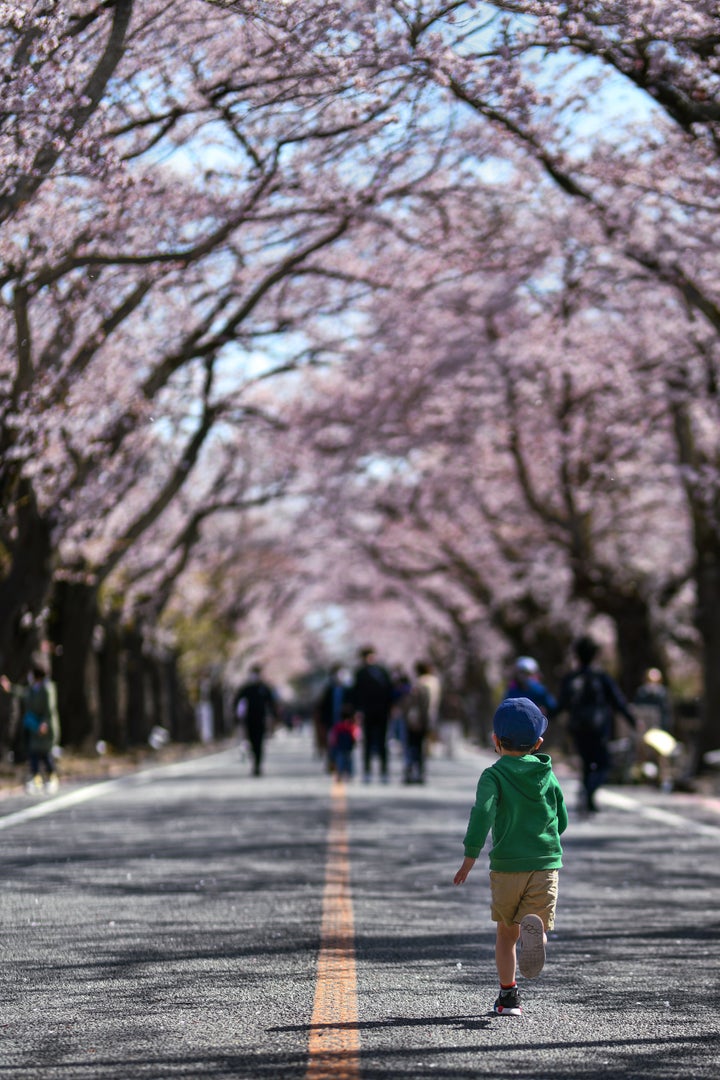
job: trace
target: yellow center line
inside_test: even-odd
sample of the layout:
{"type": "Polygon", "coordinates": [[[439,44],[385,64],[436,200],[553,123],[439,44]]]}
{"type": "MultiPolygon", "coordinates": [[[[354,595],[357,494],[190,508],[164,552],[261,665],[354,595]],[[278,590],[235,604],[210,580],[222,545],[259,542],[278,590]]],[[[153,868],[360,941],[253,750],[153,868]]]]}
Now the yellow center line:
{"type": "Polygon", "coordinates": [[[344,785],[334,780],[331,792],[331,818],[328,837],[328,850],[323,898],[320,950],[318,960],[316,989],[309,1038],[309,1062],[305,1080],[359,1080],[359,1041],[353,913],[350,883],[350,866],[347,821],[347,800],[344,785]]]}

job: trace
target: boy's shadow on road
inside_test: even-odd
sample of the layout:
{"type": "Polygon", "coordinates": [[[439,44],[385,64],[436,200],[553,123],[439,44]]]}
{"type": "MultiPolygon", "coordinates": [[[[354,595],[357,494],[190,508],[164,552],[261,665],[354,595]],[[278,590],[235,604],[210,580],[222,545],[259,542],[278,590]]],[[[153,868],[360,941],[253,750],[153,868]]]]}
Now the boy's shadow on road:
{"type": "Polygon", "coordinates": [[[336,1030],[372,1030],[407,1027],[449,1026],[457,1030],[473,1031],[489,1027],[497,1018],[493,1013],[484,1018],[471,1015],[459,1016],[415,1017],[392,1017],[382,1020],[373,1021],[328,1023],[275,1027],[266,1029],[268,1033],[285,1033],[305,1031],[336,1030]]]}

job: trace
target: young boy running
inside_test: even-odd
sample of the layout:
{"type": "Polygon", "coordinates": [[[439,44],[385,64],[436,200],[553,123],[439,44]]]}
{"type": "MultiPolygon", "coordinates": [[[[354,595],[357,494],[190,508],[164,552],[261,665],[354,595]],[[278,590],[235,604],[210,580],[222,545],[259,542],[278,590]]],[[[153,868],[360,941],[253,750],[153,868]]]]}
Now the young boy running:
{"type": "Polygon", "coordinates": [[[501,988],[493,1010],[500,1015],[521,1015],[520,996],[516,981],[516,959],[521,974],[527,978],[537,977],[545,963],[546,933],[553,927],[558,890],[558,871],[562,864],[560,836],[566,828],[568,819],[561,788],[553,772],[549,755],[538,753],[548,721],[538,707],[526,697],[503,700],[493,718],[493,741],[500,760],[481,774],[464,842],[465,858],[453,881],[457,885],[464,883],[492,829],[492,845],[490,853],[491,917],[497,923],[496,962],[501,988]]]}

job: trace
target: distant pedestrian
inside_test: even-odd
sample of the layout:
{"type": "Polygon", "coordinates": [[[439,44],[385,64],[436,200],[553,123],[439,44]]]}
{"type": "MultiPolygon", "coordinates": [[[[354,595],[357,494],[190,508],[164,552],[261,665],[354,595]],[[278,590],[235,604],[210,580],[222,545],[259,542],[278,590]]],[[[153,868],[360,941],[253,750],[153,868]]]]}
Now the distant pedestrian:
{"type": "Polygon", "coordinates": [[[613,737],[614,715],[619,712],[635,730],[636,722],[621,691],[610,675],[593,663],[599,651],[599,645],[588,635],[579,638],[573,645],[578,667],[564,677],[553,715],[568,712],[568,729],[582,763],[582,794],[579,808],[581,812],[594,813],[599,810],[595,797],[598,790],[608,779],[611,764],[610,743],[613,737]]]}
{"type": "Polygon", "coordinates": [[[643,683],[638,689],[633,699],[633,705],[641,708],[646,728],[658,728],[666,732],[673,732],[673,722],[669,694],[664,684],[662,672],[656,667],[646,670],[643,683]]]}
{"type": "Polygon", "coordinates": [[[41,665],[37,664],[32,667],[26,686],[12,684],[6,675],[0,676],[0,687],[21,701],[21,722],[26,743],[29,765],[29,776],[25,786],[28,793],[37,794],[45,790],[50,794],[58,790],[58,779],[53,752],[60,742],[60,724],[57,705],[57,694],[55,685],[41,665]]]}
{"type": "Polygon", "coordinates": [[[353,706],[347,702],[342,705],[340,718],[331,729],[329,736],[329,744],[336,777],[340,781],[349,781],[354,776],[354,752],[359,738],[359,728],[353,706]]]}
{"type": "Polygon", "coordinates": [[[493,844],[489,854],[491,890],[491,918],[497,923],[495,956],[500,988],[494,1007],[496,1014],[519,1015],[521,1011],[520,995],[516,980],[516,965],[525,978],[535,978],[544,967],[547,933],[554,926],[562,852],[560,837],[567,826],[568,819],[561,788],[553,772],[549,755],[538,753],[548,721],[536,705],[527,698],[504,699],[493,717],[493,741],[500,760],[481,774],[464,841],[465,858],[453,881],[457,886],[465,882],[491,831],[493,844]]]}
{"type": "Polygon", "coordinates": [[[406,707],[408,696],[412,687],[411,677],[403,667],[397,667],[391,673],[391,677],[393,689],[393,695],[388,732],[389,743],[396,743],[400,750],[405,761],[407,754],[407,740],[406,707]]]}
{"type": "Polygon", "coordinates": [[[665,791],[672,790],[683,762],[684,750],[673,734],[674,724],[670,697],[659,668],[651,668],[646,671],[643,683],[638,689],[633,699],[632,708],[643,734],[638,743],[635,763],[637,776],[655,783],[665,791]]]}
{"type": "Polygon", "coordinates": [[[367,646],[360,651],[361,665],[357,668],[351,693],[351,701],[355,709],[362,716],[364,780],[370,782],[373,759],[378,757],[381,781],[388,782],[388,764],[387,737],[389,717],[393,702],[393,686],[391,678],[385,667],[378,663],[376,651],[373,647],[367,646]]]}
{"type": "Polygon", "coordinates": [[[333,726],[341,720],[343,705],[346,701],[348,688],[343,677],[343,669],[341,663],[334,663],[330,669],[328,677],[314,711],[315,739],[316,750],[325,764],[327,771],[331,771],[333,766],[332,755],[329,745],[329,736],[333,726]]]}
{"type": "MultiPolygon", "coordinates": [[[[417,677],[426,689],[428,694],[428,734],[425,747],[440,740],[441,724],[442,683],[434,665],[427,658],[422,661],[424,669],[423,673],[417,677]]],[[[452,735],[448,731],[447,736],[448,744],[452,743],[452,735]]],[[[448,756],[452,756],[452,746],[450,745],[448,756]]]]}
{"type": "Polygon", "coordinates": [[[279,719],[279,711],[277,697],[273,688],[262,679],[262,665],[254,664],[250,669],[249,678],[240,688],[235,698],[235,716],[237,721],[244,726],[245,732],[250,745],[253,758],[253,776],[261,776],[262,770],[265,738],[273,722],[279,719]]]}
{"type": "Polygon", "coordinates": [[[556,706],[556,701],[547,689],[541,679],[539,665],[534,658],[527,656],[520,656],[515,661],[513,675],[508,685],[505,696],[506,698],[525,697],[534,702],[546,716],[550,716],[556,706]]]}
{"type": "Polygon", "coordinates": [[[432,692],[434,687],[431,665],[425,661],[417,661],[414,668],[415,678],[405,702],[406,740],[406,765],[404,779],[405,784],[424,784],[426,777],[425,769],[426,745],[431,728],[431,712],[434,704],[432,692]]]}
{"type": "Polygon", "coordinates": [[[445,757],[452,758],[454,751],[453,745],[454,737],[454,730],[458,725],[453,721],[444,725],[440,717],[440,704],[443,699],[443,686],[433,664],[429,660],[425,659],[416,662],[416,680],[421,682],[427,693],[427,731],[423,746],[425,757],[429,754],[431,746],[443,744],[445,751],[445,757]],[[422,674],[418,674],[418,663],[422,664],[422,674]]]}

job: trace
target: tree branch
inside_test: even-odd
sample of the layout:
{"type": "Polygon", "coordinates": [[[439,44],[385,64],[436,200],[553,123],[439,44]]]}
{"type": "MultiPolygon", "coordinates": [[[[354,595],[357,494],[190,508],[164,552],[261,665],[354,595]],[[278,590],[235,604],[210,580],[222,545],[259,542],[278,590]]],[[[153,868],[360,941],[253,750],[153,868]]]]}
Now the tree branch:
{"type": "Polygon", "coordinates": [[[85,125],[98,107],[107,87],[124,53],[126,36],[133,9],[133,0],[113,0],[113,21],[105,49],[87,83],[76,96],[77,104],[72,114],[63,116],[62,122],[48,137],[35,156],[30,170],[20,175],[12,192],[0,198],[0,224],[12,217],[38,190],[45,181],[63,152],[85,125]]]}

